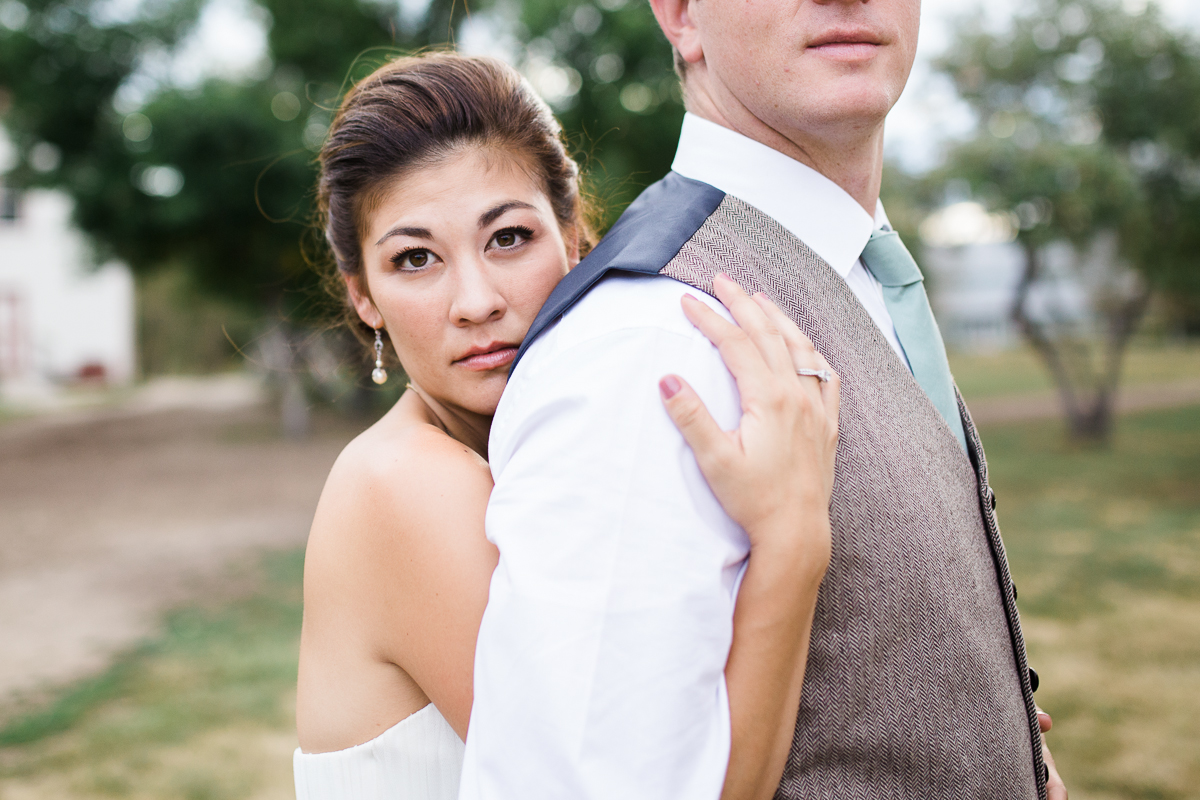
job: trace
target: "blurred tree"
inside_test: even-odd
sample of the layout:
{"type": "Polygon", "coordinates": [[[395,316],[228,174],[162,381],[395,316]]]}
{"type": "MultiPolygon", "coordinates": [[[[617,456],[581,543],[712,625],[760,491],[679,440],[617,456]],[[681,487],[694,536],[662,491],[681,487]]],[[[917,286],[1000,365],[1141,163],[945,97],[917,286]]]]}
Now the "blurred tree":
{"type": "Polygon", "coordinates": [[[147,76],[138,74],[149,58],[164,59],[194,24],[203,0],[165,0],[143,3],[136,19],[106,24],[99,15],[106,4],[95,0],[0,0],[0,91],[5,97],[3,123],[17,146],[19,162],[5,179],[16,187],[48,186],[64,190],[76,201],[76,221],[106,256],[121,258],[139,275],[171,265],[182,265],[205,290],[256,308],[272,307],[295,319],[312,310],[314,276],[307,268],[300,248],[315,176],[313,160],[344,82],[355,64],[376,66],[390,53],[448,39],[450,0],[435,0],[421,19],[402,25],[397,7],[365,0],[313,0],[299,13],[282,0],[261,0],[267,21],[267,60],[261,73],[241,80],[210,79],[193,88],[162,82],[132,99],[122,92],[147,76]]]}
{"type": "MultiPolygon", "coordinates": [[[[267,32],[267,52],[258,72],[239,79],[210,78],[196,86],[179,86],[166,77],[173,52],[194,27],[206,0],[144,0],[131,20],[105,19],[108,3],[101,0],[0,0],[0,120],[17,148],[17,164],[4,178],[14,188],[51,187],[65,191],[75,202],[75,222],[91,238],[100,260],[116,256],[142,277],[167,269],[188,274],[188,284],[252,313],[275,318],[285,344],[272,360],[284,397],[302,397],[300,355],[309,336],[303,326],[325,315],[325,299],[305,258],[315,172],[314,159],[344,84],[394,53],[451,39],[456,0],[433,0],[418,18],[402,17],[399,5],[365,0],[310,0],[301,11],[283,0],[262,0],[258,4],[267,32]]],[[[304,402],[291,402],[284,426],[297,434],[307,425],[304,402]]]]}
{"type": "Polygon", "coordinates": [[[1168,28],[1154,2],[1136,14],[1109,0],[1064,3],[1041,0],[1030,13],[1016,18],[1005,31],[989,31],[979,16],[959,21],[954,44],[939,64],[979,115],[978,137],[955,148],[931,181],[967,180],[977,198],[995,208],[1012,212],[1026,263],[1012,313],[1021,330],[1046,362],[1059,387],[1073,436],[1103,441],[1111,431],[1112,407],[1122,355],[1144,312],[1152,289],[1174,298],[1180,311],[1200,309],[1200,47],[1188,33],[1168,28]],[[1088,276],[1096,318],[1101,322],[1098,345],[1076,322],[1033,307],[1033,288],[1047,276],[1047,245],[1068,241],[1077,251],[1076,264],[1107,264],[1106,276],[1088,276]]]}
{"type": "Polygon", "coordinates": [[[554,108],[575,151],[581,159],[598,206],[600,229],[607,227],[641,189],[662,177],[670,169],[684,112],[678,79],[673,71],[671,47],[661,33],[645,0],[604,0],[573,2],[558,0],[524,0],[514,33],[523,44],[521,68],[554,108]]]}
{"type": "MultiPolygon", "coordinates": [[[[268,38],[263,64],[238,79],[213,77],[192,86],[171,80],[170,61],[202,15],[206,0],[144,0],[130,19],[106,18],[107,0],[0,0],[0,120],[16,146],[17,162],[4,179],[12,188],[51,187],[66,191],[75,202],[75,221],[95,244],[98,259],[119,258],[143,279],[165,269],[221,301],[276,320],[287,346],[273,334],[269,360],[285,381],[283,395],[297,397],[295,359],[281,354],[302,351],[306,325],[325,315],[324,297],[304,255],[320,253],[320,237],[310,228],[314,159],[343,88],[397,52],[453,40],[469,8],[456,0],[433,0],[419,13],[394,0],[309,0],[301,10],[285,0],[254,0],[268,38]]],[[[574,151],[582,157],[593,193],[600,197],[597,223],[604,228],[639,189],[668,170],[683,109],[669,49],[644,1],[632,0],[563,3],[559,0],[529,0],[519,7],[483,0],[474,8],[496,33],[508,30],[519,44],[518,64],[558,112],[574,151]]]]}

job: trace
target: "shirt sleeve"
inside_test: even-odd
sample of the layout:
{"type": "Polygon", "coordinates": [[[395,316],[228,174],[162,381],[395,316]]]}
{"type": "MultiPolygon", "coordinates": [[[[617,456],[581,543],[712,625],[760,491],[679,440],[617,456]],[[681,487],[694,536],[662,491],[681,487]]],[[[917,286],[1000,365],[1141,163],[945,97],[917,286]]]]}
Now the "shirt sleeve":
{"type": "Polygon", "coordinates": [[[621,328],[562,347],[553,342],[530,363],[522,363],[509,386],[492,434],[495,485],[487,513],[487,533],[501,551],[477,645],[472,709],[460,799],[591,798],[717,800],[722,788],[730,744],[730,723],[724,671],[730,645],[736,586],[750,548],[744,532],[725,515],[705,483],[691,452],[663,408],[656,384],[668,372],[683,375],[699,393],[724,429],[736,427],[740,412],[736,387],[714,347],[689,325],[671,329],[650,326],[621,328]]]}

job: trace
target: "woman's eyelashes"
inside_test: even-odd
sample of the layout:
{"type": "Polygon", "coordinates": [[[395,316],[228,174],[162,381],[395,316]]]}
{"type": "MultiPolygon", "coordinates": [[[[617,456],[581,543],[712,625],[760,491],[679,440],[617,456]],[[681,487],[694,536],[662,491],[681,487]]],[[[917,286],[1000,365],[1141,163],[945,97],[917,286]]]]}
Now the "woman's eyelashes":
{"type": "Polygon", "coordinates": [[[431,251],[425,248],[410,248],[394,255],[390,259],[395,268],[401,271],[412,272],[419,272],[429,267],[437,261],[436,255],[431,251]]]}
{"type": "Polygon", "coordinates": [[[494,248],[504,250],[511,250],[529,241],[533,236],[533,231],[529,228],[522,226],[510,226],[496,232],[489,241],[488,249],[494,248]]]}
{"type": "MultiPolygon", "coordinates": [[[[389,260],[397,271],[412,273],[424,271],[442,261],[433,251],[423,247],[413,247],[401,251],[391,256],[389,260]]],[[[534,238],[534,230],[524,226],[511,226],[495,231],[485,248],[490,251],[513,252],[534,238]]]]}

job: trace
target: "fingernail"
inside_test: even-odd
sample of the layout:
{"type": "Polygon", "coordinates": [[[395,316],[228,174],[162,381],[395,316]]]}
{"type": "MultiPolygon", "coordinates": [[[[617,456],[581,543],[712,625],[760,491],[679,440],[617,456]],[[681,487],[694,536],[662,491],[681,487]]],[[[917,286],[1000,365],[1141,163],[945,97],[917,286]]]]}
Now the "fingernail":
{"type": "Polygon", "coordinates": [[[768,298],[765,292],[760,291],[752,295],[757,299],[766,301],[768,298]]]}
{"type": "Polygon", "coordinates": [[[682,387],[681,383],[677,377],[671,375],[663,378],[659,383],[660,392],[664,399],[668,400],[678,393],[682,387]]]}
{"type": "Polygon", "coordinates": [[[732,282],[732,280],[726,273],[722,272],[717,274],[716,279],[721,280],[732,282]]]}

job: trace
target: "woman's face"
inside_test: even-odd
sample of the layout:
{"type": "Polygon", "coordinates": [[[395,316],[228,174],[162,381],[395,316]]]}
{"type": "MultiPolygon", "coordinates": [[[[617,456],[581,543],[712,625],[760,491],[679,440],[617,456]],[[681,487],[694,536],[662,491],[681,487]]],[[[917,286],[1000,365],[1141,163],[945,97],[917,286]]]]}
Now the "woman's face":
{"type": "Polygon", "coordinates": [[[404,175],[390,186],[368,216],[363,244],[363,275],[370,297],[352,280],[348,283],[358,314],[372,327],[384,326],[409,377],[426,392],[445,405],[484,415],[493,415],[506,383],[509,367],[534,318],[556,284],[578,260],[576,243],[566,243],[548,199],[538,182],[512,156],[499,151],[474,147],[457,152],[433,165],[404,175]]]}

